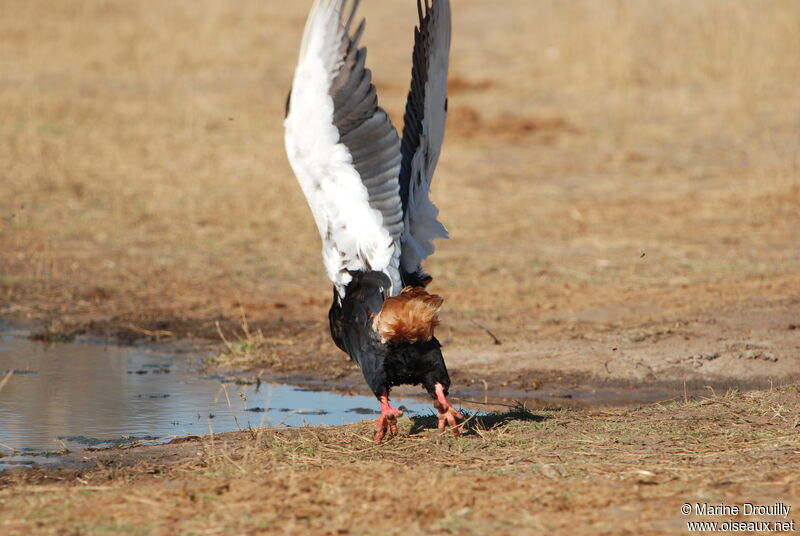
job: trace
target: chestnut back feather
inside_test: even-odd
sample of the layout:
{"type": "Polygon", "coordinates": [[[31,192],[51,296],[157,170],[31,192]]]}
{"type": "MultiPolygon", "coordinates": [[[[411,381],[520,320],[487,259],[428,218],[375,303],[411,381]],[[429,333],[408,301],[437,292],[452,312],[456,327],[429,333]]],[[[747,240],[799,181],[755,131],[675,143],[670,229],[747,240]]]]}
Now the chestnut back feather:
{"type": "Polygon", "coordinates": [[[429,341],[433,336],[434,328],[439,324],[438,313],[444,299],[437,295],[429,294],[423,287],[405,287],[399,295],[385,299],[379,314],[373,319],[373,329],[378,333],[383,343],[392,342],[390,343],[429,341]]]}

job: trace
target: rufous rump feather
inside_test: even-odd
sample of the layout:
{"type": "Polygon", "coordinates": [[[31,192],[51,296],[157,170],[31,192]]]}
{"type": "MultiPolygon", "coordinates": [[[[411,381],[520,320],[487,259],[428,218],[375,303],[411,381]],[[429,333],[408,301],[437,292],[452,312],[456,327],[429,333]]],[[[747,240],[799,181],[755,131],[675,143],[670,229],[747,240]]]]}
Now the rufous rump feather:
{"type": "Polygon", "coordinates": [[[373,320],[373,328],[384,343],[391,342],[391,343],[429,341],[433,336],[434,329],[439,323],[438,314],[444,299],[437,295],[429,294],[423,287],[406,287],[398,295],[385,299],[381,311],[373,320]]]}

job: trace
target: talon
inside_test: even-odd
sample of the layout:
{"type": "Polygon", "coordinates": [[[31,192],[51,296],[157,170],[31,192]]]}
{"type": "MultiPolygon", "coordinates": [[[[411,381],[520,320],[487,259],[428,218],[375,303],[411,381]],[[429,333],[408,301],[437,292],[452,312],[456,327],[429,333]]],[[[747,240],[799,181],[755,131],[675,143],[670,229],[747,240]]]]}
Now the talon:
{"type": "Polygon", "coordinates": [[[453,430],[454,436],[458,437],[460,434],[457,419],[464,419],[463,415],[448,402],[444,393],[444,387],[439,383],[435,383],[435,391],[437,399],[432,403],[439,413],[438,424],[438,429],[443,430],[449,425],[453,430]]]}
{"type": "Polygon", "coordinates": [[[378,419],[376,426],[376,432],[373,441],[378,442],[382,441],[388,431],[390,438],[398,434],[397,419],[403,415],[402,410],[392,408],[389,404],[388,395],[381,395],[379,399],[381,406],[381,414],[378,419]]]}

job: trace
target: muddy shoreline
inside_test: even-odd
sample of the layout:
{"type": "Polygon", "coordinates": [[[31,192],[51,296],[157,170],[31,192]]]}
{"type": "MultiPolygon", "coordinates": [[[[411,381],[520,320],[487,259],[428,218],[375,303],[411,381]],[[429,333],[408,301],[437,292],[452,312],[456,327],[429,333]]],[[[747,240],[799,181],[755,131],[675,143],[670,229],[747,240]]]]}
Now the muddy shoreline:
{"type": "MultiPolygon", "coordinates": [[[[712,394],[722,394],[731,389],[746,390],[767,389],[796,383],[800,378],[800,372],[776,377],[766,376],[746,379],[734,377],[713,376],[658,379],[616,378],[566,370],[526,369],[492,372],[475,370],[450,365],[452,397],[466,407],[496,409],[520,403],[531,408],[583,408],[613,406],[627,406],[692,398],[712,394]]],[[[168,337],[158,336],[151,330],[126,332],[124,323],[90,321],[81,325],[59,324],[64,332],[54,333],[48,330],[52,323],[28,319],[7,318],[0,321],[0,331],[12,331],[44,344],[68,344],[73,341],[97,344],[142,347],[188,356],[196,362],[198,374],[213,375],[223,383],[246,384],[274,382],[347,394],[370,395],[358,368],[341,353],[336,361],[325,355],[317,358],[312,354],[299,356],[295,347],[291,358],[268,364],[255,359],[243,366],[229,366],[213,359],[225,350],[224,344],[210,336],[187,338],[171,330],[168,337]],[[122,332],[123,336],[108,334],[122,332]]],[[[393,391],[399,396],[426,398],[418,386],[400,386],[393,391]]],[[[202,331],[202,323],[184,323],[186,333],[202,331]]],[[[488,347],[495,354],[498,348],[488,347]]]]}

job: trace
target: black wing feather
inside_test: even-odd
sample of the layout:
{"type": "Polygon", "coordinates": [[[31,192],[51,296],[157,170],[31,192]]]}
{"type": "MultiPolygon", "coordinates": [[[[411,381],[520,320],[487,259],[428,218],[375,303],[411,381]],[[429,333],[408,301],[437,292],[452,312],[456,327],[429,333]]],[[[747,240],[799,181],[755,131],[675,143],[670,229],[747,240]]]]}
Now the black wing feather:
{"type": "Polygon", "coordinates": [[[400,186],[400,196],[403,212],[407,210],[409,187],[412,171],[412,160],[420,144],[424,114],[425,88],[428,79],[431,37],[429,23],[430,7],[427,0],[418,0],[419,27],[415,28],[415,38],[412,59],[412,75],[411,86],[407,99],[401,145],[401,153],[402,157],[399,180],[400,186]],[[423,1],[426,3],[423,11],[423,1]]]}

